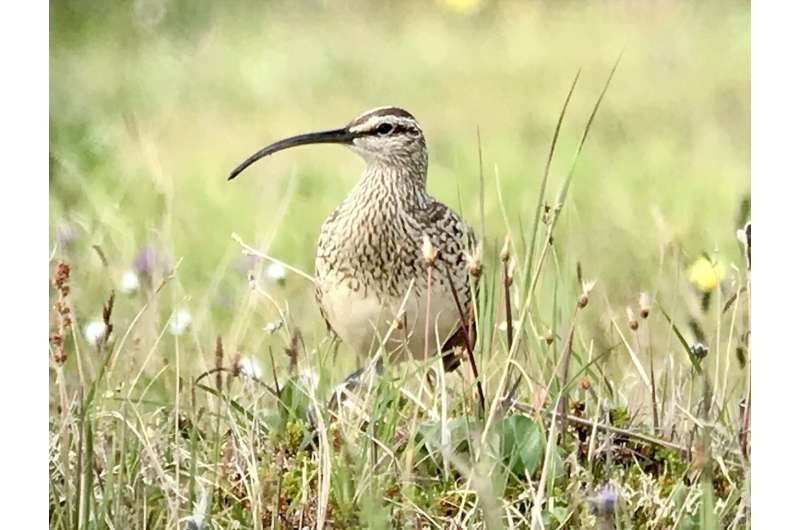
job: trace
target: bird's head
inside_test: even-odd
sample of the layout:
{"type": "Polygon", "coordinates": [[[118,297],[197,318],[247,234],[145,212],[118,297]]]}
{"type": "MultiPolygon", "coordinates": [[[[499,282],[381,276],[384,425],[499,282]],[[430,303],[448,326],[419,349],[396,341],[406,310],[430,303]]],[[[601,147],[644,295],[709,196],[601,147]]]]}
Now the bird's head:
{"type": "Polygon", "coordinates": [[[249,157],[231,172],[229,180],[234,178],[252,164],[262,158],[288,148],[303,145],[321,143],[334,143],[346,145],[355,151],[369,164],[377,163],[415,166],[424,172],[427,167],[427,153],[425,141],[421,128],[414,117],[408,111],[395,107],[381,107],[364,113],[354,119],[343,128],[303,134],[287,138],[268,145],[249,157]]]}

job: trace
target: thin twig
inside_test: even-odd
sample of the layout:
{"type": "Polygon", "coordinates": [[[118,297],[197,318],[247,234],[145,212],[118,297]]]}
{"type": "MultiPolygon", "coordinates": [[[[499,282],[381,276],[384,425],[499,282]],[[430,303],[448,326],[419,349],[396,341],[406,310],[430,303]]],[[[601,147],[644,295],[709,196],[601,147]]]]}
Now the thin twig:
{"type": "MultiPolygon", "coordinates": [[[[559,412],[544,410],[540,413],[549,416],[555,415],[558,418],[566,418],[567,422],[579,425],[593,428],[632,439],[659,446],[679,452],[686,455],[690,449],[682,445],[648,435],[604,424],[598,423],[588,419],[570,415],[563,415],[559,412]]],[[[511,406],[521,412],[531,415],[537,414],[536,409],[529,405],[516,401],[512,401],[511,406]]]]}
{"type": "Polygon", "coordinates": [[[513,280],[509,275],[509,264],[507,259],[503,261],[503,278],[506,319],[506,330],[508,351],[511,352],[513,341],[513,324],[511,304],[510,287],[513,280]]]}
{"type": "MultiPolygon", "coordinates": [[[[562,352],[561,365],[561,390],[559,394],[558,409],[562,418],[567,416],[567,386],[569,374],[569,365],[571,354],[577,315],[577,308],[576,308],[562,352]]],[[[566,437],[567,421],[561,421],[561,444],[566,443],[566,437]]]]}
{"type": "Polygon", "coordinates": [[[246,244],[238,234],[234,233],[230,237],[241,246],[245,254],[257,257],[277,264],[314,283],[315,281],[314,277],[298,268],[297,268],[271,256],[265,254],[246,244]]]}
{"type": "MultiPolygon", "coordinates": [[[[199,384],[201,380],[211,375],[221,372],[232,374],[238,373],[232,369],[224,367],[215,367],[202,373],[195,379],[194,383],[195,385],[199,384]]],[[[267,384],[255,376],[239,370],[238,375],[244,375],[257,383],[273,396],[279,398],[279,394],[267,384]]]]}
{"type": "Polygon", "coordinates": [[[458,295],[455,289],[449,269],[446,264],[443,264],[446,273],[450,289],[456,306],[459,312],[461,327],[465,342],[465,347],[467,351],[472,371],[475,378],[481,407],[482,416],[485,416],[486,409],[485,402],[485,398],[475,359],[473,350],[470,338],[469,327],[459,300],[458,295]]]}

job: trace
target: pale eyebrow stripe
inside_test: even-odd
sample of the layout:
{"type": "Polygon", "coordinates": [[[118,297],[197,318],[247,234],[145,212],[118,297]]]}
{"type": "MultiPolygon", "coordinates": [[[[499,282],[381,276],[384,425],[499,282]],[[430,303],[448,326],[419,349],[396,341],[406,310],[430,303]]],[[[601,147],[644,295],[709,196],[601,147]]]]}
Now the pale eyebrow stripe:
{"type": "Polygon", "coordinates": [[[398,129],[407,130],[418,128],[416,121],[392,115],[384,115],[382,116],[372,116],[367,120],[361,123],[354,123],[349,127],[352,131],[361,132],[366,132],[373,131],[383,123],[389,123],[398,129]]]}

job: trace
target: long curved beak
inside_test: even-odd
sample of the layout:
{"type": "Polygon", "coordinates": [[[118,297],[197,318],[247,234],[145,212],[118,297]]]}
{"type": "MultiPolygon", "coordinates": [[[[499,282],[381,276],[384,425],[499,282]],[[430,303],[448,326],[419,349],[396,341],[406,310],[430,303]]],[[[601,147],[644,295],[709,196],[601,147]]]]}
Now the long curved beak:
{"type": "Polygon", "coordinates": [[[260,159],[279,151],[293,147],[310,144],[327,143],[350,144],[356,135],[352,133],[346,128],[339,129],[303,134],[291,137],[278,141],[263,148],[249,157],[236,167],[230,174],[227,180],[232,180],[248,167],[260,159]]]}

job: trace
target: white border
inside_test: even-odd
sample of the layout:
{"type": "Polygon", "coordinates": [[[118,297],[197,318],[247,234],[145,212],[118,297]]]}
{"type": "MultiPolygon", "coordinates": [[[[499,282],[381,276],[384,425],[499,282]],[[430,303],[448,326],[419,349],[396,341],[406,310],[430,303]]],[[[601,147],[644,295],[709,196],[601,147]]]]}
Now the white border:
{"type": "MultiPolygon", "coordinates": [[[[800,474],[800,465],[795,450],[798,443],[797,409],[800,404],[795,390],[800,386],[800,350],[795,333],[800,313],[800,265],[797,230],[800,205],[798,147],[800,122],[798,68],[800,6],[794,3],[753,2],[752,166],[755,231],[753,314],[753,519],[755,528],[784,528],[794,518],[795,482],[800,474]]],[[[2,517],[5,528],[44,528],[49,525],[45,501],[48,485],[46,477],[47,427],[47,364],[44,268],[47,254],[48,96],[48,6],[42,2],[20,2],[6,6],[0,40],[4,78],[2,82],[2,199],[3,255],[2,263],[3,295],[0,305],[4,330],[5,377],[1,386],[5,434],[1,437],[4,460],[1,493],[7,507],[2,517]]]]}
{"type": "Polygon", "coordinates": [[[795,483],[800,473],[797,411],[800,404],[800,346],[798,342],[800,294],[800,264],[797,233],[800,204],[800,164],[798,147],[800,118],[800,84],[797,65],[800,48],[797,23],[800,18],[800,9],[795,2],[754,2],[752,17],[752,196],[755,243],[753,262],[752,327],[753,388],[752,427],[752,491],[754,528],[788,528],[795,524],[797,505],[795,483]]]}
{"type": "Polygon", "coordinates": [[[48,42],[48,5],[44,2],[21,2],[4,6],[0,33],[0,63],[2,67],[0,121],[2,134],[0,138],[2,193],[2,256],[0,312],[4,329],[2,345],[4,371],[0,386],[2,409],[2,444],[3,468],[0,492],[5,508],[0,519],[4,528],[48,528],[49,520],[46,499],[48,495],[47,453],[48,449],[48,371],[49,355],[46,337],[48,330],[47,300],[48,216],[48,42]]]}

